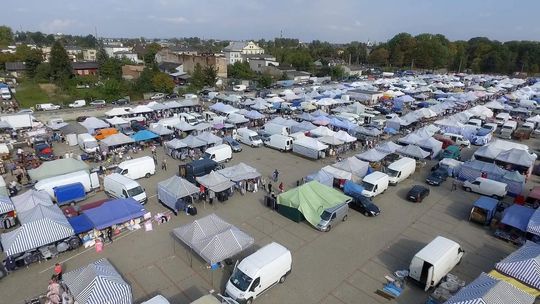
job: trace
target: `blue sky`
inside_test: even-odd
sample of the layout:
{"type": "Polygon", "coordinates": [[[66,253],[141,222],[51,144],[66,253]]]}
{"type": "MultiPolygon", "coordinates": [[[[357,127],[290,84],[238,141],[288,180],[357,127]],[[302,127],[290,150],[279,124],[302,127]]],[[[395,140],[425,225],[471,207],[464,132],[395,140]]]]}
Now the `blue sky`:
{"type": "Polygon", "coordinates": [[[197,36],[203,38],[240,40],[279,37],[281,30],[284,37],[298,38],[302,41],[321,40],[334,42],[363,41],[385,41],[400,32],[419,33],[441,33],[453,40],[483,36],[501,41],[516,40],[538,40],[540,36],[540,24],[537,20],[537,13],[540,9],[540,0],[381,0],[374,1],[360,0],[157,0],[19,0],[4,2],[1,22],[17,30],[42,31],[48,33],[93,34],[97,27],[98,36],[111,37],[155,37],[160,38],[197,36]]]}

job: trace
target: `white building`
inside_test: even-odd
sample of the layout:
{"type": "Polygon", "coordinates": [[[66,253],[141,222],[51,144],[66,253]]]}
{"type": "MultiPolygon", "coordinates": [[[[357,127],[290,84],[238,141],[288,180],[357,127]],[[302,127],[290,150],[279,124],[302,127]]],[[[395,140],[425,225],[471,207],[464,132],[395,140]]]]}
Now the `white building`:
{"type": "Polygon", "coordinates": [[[223,49],[223,54],[224,52],[228,64],[233,64],[236,62],[244,62],[243,54],[244,55],[264,54],[264,49],[261,48],[256,44],[252,41],[244,42],[246,41],[240,41],[238,42],[231,42],[228,46],[223,49]]]}
{"type": "Polygon", "coordinates": [[[131,47],[127,47],[120,45],[105,45],[104,48],[105,51],[109,57],[115,57],[115,53],[120,52],[130,52],[132,51],[131,47]]]}
{"type": "Polygon", "coordinates": [[[118,51],[113,54],[114,57],[120,59],[124,58],[133,61],[134,63],[138,63],[139,62],[138,55],[135,53],[131,51],[118,51]]]}

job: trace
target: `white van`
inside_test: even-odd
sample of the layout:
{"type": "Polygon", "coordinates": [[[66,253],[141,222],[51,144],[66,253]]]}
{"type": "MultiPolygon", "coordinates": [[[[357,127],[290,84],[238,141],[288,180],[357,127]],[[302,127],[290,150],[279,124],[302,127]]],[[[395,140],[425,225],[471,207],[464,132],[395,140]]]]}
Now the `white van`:
{"type": "Polygon", "coordinates": [[[247,88],[247,86],[245,85],[234,85],[233,87],[233,91],[240,92],[244,92],[247,88]]]}
{"type": "Polygon", "coordinates": [[[84,100],[75,100],[74,102],[69,104],[68,106],[71,108],[77,108],[86,106],[86,101],[84,100]]]}
{"type": "Polygon", "coordinates": [[[179,116],[180,119],[184,121],[193,126],[194,124],[195,126],[198,122],[197,119],[193,116],[189,114],[185,113],[180,113],[179,116]]]}
{"type": "Polygon", "coordinates": [[[55,201],[54,188],[57,187],[75,183],[81,183],[87,193],[94,189],[99,188],[99,180],[98,176],[96,172],[92,173],[91,174],[84,170],[47,178],[39,181],[33,186],[37,190],[42,190],[46,192],[55,201]]]}
{"type": "Polygon", "coordinates": [[[386,172],[389,177],[389,185],[396,185],[410,176],[415,172],[416,166],[416,162],[413,158],[404,157],[392,163],[387,167],[386,172]]]}
{"type": "Polygon", "coordinates": [[[205,151],[202,158],[210,159],[215,161],[219,163],[223,162],[227,162],[231,160],[232,158],[232,151],[231,147],[227,144],[222,144],[206,149],[205,151]]]}
{"type": "Polygon", "coordinates": [[[412,259],[409,268],[409,277],[413,279],[422,285],[426,291],[430,288],[436,286],[462,259],[464,252],[458,243],[443,237],[438,236],[417,253],[412,259]]]}
{"type": "Polygon", "coordinates": [[[56,110],[60,109],[60,107],[61,106],[50,103],[45,103],[41,104],[37,104],[36,107],[37,110],[47,111],[56,110]]]}
{"type": "Polygon", "coordinates": [[[252,147],[258,147],[262,146],[263,143],[259,135],[255,131],[245,128],[241,128],[237,130],[237,138],[236,138],[239,142],[243,143],[252,147]]]}
{"type": "Polygon", "coordinates": [[[463,136],[458,134],[450,133],[444,133],[443,136],[452,140],[456,145],[461,146],[470,147],[471,144],[470,141],[463,136]]]}
{"type": "Polygon", "coordinates": [[[104,190],[106,194],[114,198],[133,198],[142,204],[145,204],[147,201],[147,196],[144,189],[135,181],[127,177],[117,173],[113,173],[104,177],[103,185],[104,183],[104,190]]]}
{"type": "Polygon", "coordinates": [[[282,125],[269,122],[264,125],[264,131],[269,134],[272,135],[277,134],[286,136],[290,134],[290,128],[282,125]]]}
{"type": "Polygon", "coordinates": [[[276,134],[270,136],[268,141],[264,143],[267,146],[276,149],[282,152],[291,150],[292,148],[293,142],[293,138],[287,136],[276,134]]]}
{"type": "Polygon", "coordinates": [[[470,192],[475,192],[486,196],[490,196],[495,198],[500,199],[506,196],[508,187],[507,184],[489,179],[480,177],[477,177],[474,181],[470,182],[471,181],[465,181],[463,185],[463,190],[470,192]]]}
{"type": "Polygon", "coordinates": [[[134,180],[144,177],[148,178],[152,175],[154,175],[156,170],[155,163],[152,157],[148,156],[142,157],[124,161],[119,164],[115,171],[117,173],[127,177],[134,180]]]}
{"type": "Polygon", "coordinates": [[[225,295],[232,298],[237,301],[245,303],[250,303],[264,292],[278,283],[283,283],[290,272],[292,268],[292,256],[290,251],[280,244],[273,242],[263,247],[254,253],[242,260],[235,268],[231,276],[226,285],[225,291],[225,295]]]}
{"type": "Polygon", "coordinates": [[[377,171],[365,176],[362,181],[362,186],[364,189],[361,194],[368,197],[373,197],[384,192],[388,188],[389,182],[389,177],[387,174],[377,171]]]}
{"type": "Polygon", "coordinates": [[[77,134],[77,142],[81,150],[87,153],[93,153],[97,151],[98,147],[98,143],[96,139],[91,135],[88,133],[77,134]]]}
{"type": "Polygon", "coordinates": [[[511,119],[511,117],[509,113],[500,113],[496,115],[495,119],[498,126],[501,126],[509,120],[511,119]]]}

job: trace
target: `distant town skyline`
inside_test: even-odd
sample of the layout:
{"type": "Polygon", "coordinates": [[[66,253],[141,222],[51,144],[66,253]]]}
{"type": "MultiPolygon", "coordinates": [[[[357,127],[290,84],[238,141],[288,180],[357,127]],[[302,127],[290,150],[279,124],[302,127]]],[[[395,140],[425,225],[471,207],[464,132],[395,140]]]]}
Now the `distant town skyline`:
{"type": "Polygon", "coordinates": [[[40,31],[50,34],[60,32],[66,34],[85,35],[97,33],[99,37],[136,38],[170,38],[195,37],[224,40],[272,39],[280,36],[307,41],[318,40],[340,43],[355,41],[384,42],[401,32],[407,32],[416,35],[422,33],[444,34],[449,40],[467,40],[474,37],[485,37],[500,41],[540,39],[540,26],[536,20],[536,13],[540,8],[540,1],[526,0],[521,1],[475,0],[433,1],[411,0],[382,0],[378,1],[356,0],[276,0],[272,1],[262,0],[197,1],[189,0],[95,0],[91,2],[73,0],[68,2],[57,0],[42,1],[38,0],[9,1],[2,6],[5,12],[1,22],[16,31],[40,31]]]}

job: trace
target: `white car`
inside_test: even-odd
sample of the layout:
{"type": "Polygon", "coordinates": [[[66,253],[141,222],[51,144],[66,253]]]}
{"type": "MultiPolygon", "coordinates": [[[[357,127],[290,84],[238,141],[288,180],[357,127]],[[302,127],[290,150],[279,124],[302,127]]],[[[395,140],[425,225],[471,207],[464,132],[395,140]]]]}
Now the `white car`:
{"type": "Polygon", "coordinates": [[[165,94],[163,93],[157,93],[155,94],[149,99],[154,100],[159,100],[165,98],[165,94]]]}
{"type": "Polygon", "coordinates": [[[5,100],[11,100],[12,96],[11,97],[11,93],[7,92],[2,92],[1,94],[1,98],[5,100]]]}

